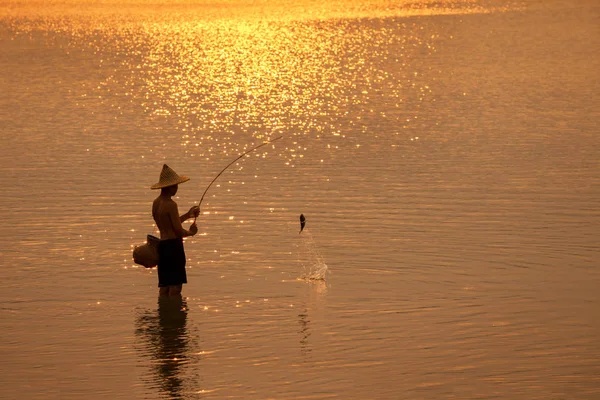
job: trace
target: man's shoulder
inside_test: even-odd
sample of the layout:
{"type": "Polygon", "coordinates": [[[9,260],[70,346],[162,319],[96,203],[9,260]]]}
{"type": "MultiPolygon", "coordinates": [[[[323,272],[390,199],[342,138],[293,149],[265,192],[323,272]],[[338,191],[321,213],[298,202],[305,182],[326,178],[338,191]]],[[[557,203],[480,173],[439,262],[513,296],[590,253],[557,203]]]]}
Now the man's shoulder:
{"type": "Polygon", "coordinates": [[[177,209],[177,205],[175,201],[171,199],[166,199],[159,197],[154,200],[153,205],[153,206],[157,206],[160,205],[162,209],[167,210],[175,210],[177,209]]]}
{"type": "Polygon", "coordinates": [[[165,199],[163,205],[164,208],[169,211],[175,211],[177,210],[177,206],[176,202],[171,199],[165,199]]]}

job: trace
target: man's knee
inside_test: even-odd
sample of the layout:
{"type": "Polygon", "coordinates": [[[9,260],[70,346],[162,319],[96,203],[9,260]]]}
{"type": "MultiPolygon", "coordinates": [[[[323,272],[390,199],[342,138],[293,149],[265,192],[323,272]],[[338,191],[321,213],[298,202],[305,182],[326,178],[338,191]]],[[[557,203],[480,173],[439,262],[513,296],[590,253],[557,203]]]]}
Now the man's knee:
{"type": "Polygon", "coordinates": [[[182,285],[173,285],[169,286],[169,295],[173,296],[174,295],[180,295],[182,291],[182,285]]]}
{"type": "Polygon", "coordinates": [[[160,296],[164,296],[169,295],[169,287],[167,286],[165,287],[159,287],[159,294],[160,296]]]}

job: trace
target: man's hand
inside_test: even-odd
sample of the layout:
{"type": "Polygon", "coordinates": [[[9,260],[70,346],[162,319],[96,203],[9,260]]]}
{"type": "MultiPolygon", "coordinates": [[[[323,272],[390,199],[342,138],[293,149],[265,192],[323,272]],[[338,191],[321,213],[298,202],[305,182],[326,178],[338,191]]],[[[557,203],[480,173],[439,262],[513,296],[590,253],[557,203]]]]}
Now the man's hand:
{"type": "Polygon", "coordinates": [[[192,206],[188,212],[188,218],[197,218],[200,212],[200,208],[197,206],[192,206]]]}
{"type": "Polygon", "coordinates": [[[189,231],[193,237],[198,231],[198,229],[196,223],[193,223],[190,227],[189,231]]]}

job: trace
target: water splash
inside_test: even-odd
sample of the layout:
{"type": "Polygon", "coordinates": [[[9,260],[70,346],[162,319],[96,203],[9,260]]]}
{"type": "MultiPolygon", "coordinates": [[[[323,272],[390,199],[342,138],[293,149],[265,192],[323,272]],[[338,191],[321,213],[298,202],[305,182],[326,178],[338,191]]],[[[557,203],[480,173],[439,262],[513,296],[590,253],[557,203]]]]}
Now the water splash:
{"type": "Polygon", "coordinates": [[[300,242],[298,246],[298,259],[302,267],[302,274],[298,279],[309,281],[319,280],[320,281],[325,281],[328,273],[330,273],[327,265],[318,250],[313,237],[309,229],[305,228],[299,237],[300,242]]]}

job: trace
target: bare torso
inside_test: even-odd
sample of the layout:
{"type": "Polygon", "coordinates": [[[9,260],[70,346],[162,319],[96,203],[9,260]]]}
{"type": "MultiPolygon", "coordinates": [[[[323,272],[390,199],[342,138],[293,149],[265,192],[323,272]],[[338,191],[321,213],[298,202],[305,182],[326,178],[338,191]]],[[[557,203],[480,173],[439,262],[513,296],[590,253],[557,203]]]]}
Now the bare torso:
{"type": "Polygon", "coordinates": [[[161,195],[154,200],[152,208],[152,214],[155,222],[160,232],[160,239],[162,240],[180,238],[184,236],[181,233],[182,229],[178,211],[177,204],[171,199],[161,195]],[[174,226],[176,224],[179,226],[174,226]]]}

